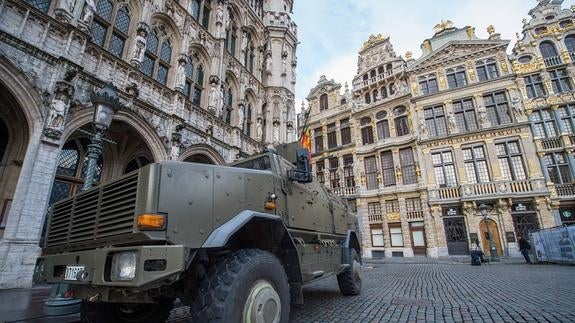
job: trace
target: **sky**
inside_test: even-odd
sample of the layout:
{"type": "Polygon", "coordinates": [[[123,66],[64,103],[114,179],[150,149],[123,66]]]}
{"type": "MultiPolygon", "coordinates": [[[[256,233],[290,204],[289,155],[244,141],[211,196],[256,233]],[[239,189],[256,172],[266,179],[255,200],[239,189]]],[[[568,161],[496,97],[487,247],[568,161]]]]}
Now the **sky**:
{"type": "MultiPolygon", "coordinates": [[[[412,51],[415,59],[421,56],[420,46],[424,39],[433,37],[433,27],[443,19],[450,20],[458,27],[471,26],[476,28],[476,33],[479,38],[488,38],[487,27],[493,25],[502,38],[512,40],[507,52],[510,53],[516,38],[515,33],[521,31],[523,17],[529,19],[528,12],[537,4],[537,0],[406,0],[400,1],[382,0],[294,0],[293,19],[298,26],[298,39],[300,43],[297,49],[298,58],[296,92],[296,108],[299,113],[301,104],[322,75],[343,85],[347,81],[350,85],[357,71],[358,50],[371,34],[388,34],[396,54],[405,57],[406,51],[412,51]]],[[[569,8],[575,4],[575,0],[565,0],[562,8],[569,8]]]]}

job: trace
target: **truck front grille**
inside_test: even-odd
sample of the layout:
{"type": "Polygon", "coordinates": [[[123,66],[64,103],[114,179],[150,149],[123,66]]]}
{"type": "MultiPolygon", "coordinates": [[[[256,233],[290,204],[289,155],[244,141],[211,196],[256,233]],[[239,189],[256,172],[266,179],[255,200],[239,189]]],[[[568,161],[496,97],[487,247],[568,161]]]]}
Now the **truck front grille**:
{"type": "Polygon", "coordinates": [[[69,249],[78,249],[87,242],[104,239],[133,232],[133,228],[139,172],[133,173],[117,180],[103,185],[96,189],[81,193],[73,198],[54,204],[51,216],[46,243],[46,248],[69,249]]]}

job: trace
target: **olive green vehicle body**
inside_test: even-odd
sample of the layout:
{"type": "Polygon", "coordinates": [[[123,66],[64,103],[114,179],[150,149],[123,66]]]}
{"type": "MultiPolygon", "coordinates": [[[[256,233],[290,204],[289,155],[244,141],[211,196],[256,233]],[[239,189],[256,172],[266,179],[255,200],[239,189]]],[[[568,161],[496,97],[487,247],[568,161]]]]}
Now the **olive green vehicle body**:
{"type": "MultiPolygon", "coordinates": [[[[69,283],[76,297],[95,301],[124,302],[150,302],[156,297],[193,295],[210,259],[229,250],[245,248],[258,248],[270,251],[280,259],[288,276],[293,303],[302,303],[301,286],[316,279],[341,272],[350,262],[347,255],[352,247],[360,255],[360,247],[356,233],[356,217],[349,212],[346,203],[317,182],[301,183],[291,179],[288,171],[296,167],[277,152],[267,152],[227,166],[221,166],[169,161],[151,164],[134,172],[55,204],[50,215],[43,254],[39,259],[34,278],[36,282],[69,283]],[[136,251],[136,273],[134,279],[127,281],[116,281],[111,276],[111,255],[123,251],[136,251]],[[164,230],[148,231],[139,229],[136,218],[141,214],[159,214],[165,216],[166,224],[164,230]],[[64,280],[66,266],[83,266],[82,274],[74,280],[64,280]],[[147,268],[148,261],[163,264],[160,268],[147,268]],[[275,209],[268,203],[275,202],[275,209]]],[[[283,154],[295,155],[295,150],[286,146],[283,154]]]]}

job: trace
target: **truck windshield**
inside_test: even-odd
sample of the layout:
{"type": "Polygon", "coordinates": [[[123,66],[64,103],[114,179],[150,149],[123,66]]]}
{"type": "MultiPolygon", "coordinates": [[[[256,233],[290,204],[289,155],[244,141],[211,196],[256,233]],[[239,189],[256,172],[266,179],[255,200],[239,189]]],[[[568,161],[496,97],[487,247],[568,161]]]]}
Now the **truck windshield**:
{"type": "Polygon", "coordinates": [[[254,159],[249,160],[233,165],[231,165],[232,167],[243,168],[261,170],[271,170],[271,164],[269,156],[261,156],[261,157],[254,159]]]}

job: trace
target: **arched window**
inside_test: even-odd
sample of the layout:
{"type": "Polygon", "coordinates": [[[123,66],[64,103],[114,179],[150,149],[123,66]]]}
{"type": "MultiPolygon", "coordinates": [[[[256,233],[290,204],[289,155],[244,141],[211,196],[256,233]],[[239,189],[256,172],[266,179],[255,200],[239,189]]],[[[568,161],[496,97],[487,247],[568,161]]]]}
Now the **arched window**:
{"type": "Polygon", "coordinates": [[[194,19],[199,20],[200,14],[200,9],[201,7],[200,0],[192,0],[189,2],[189,6],[188,10],[194,19]]]}
{"type": "Polygon", "coordinates": [[[185,72],[186,78],[184,86],[184,95],[185,95],[189,98],[190,98],[192,94],[194,81],[193,77],[194,69],[193,63],[190,58],[186,62],[185,68],[185,72]]]}
{"type": "Polygon", "coordinates": [[[372,91],[373,101],[374,102],[378,101],[379,97],[378,99],[378,90],[376,89],[372,91]]]}
{"type": "Polygon", "coordinates": [[[225,106],[224,116],[224,120],[227,124],[231,124],[231,116],[233,108],[233,91],[230,86],[227,91],[227,98],[225,106]]]}
{"type": "Polygon", "coordinates": [[[145,157],[141,156],[133,159],[127,164],[124,170],[124,174],[134,171],[140,168],[149,164],[151,162],[145,157]]]}
{"type": "Polygon", "coordinates": [[[128,35],[131,19],[131,15],[129,9],[126,5],[116,5],[112,0],[99,0],[96,6],[96,10],[91,27],[91,38],[94,43],[105,48],[116,56],[121,58],[123,55],[126,40],[128,35]]]}
{"type": "Polygon", "coordinates": [[[52,1],[50,0],[26,0],[28,3],[37,9],[43,12],[47,13],[50,7],[52,1]]]}
{"type": "Polygon", "coordinates": [[[152,30],[148,35],[147,42],[147,46],[142,65],[142,71],[147,75],[154,78],[163,85],[166,85],[172,53],[172,46],[170,41],[167,37],[160,39],[156,30],[152,30]]]}
{"type": "Polygon", "coordinates": [[[320,111],[324,111],[324,110],[328,109],[328,95],[324,93],[320,97],[320,111]]]}
{"type": "Polygon", "coordinates": [[[244,53],[244,65],[249,71],[253,73],[254,62],[255,52],[255,48],[251,33],[250,33],[246,31],[245,35],[247,39],[246,43],[246,47],[244,53]]]}
{"type": "Polygon", "coordinates": [[[387,90],[386,86],[383,86],[383,88],[382,86],[380,90],[381,94],[381,98],[383,99],[387,98],[388,94],[387,96],[387,90]]]}
{"type": "Polygon", "coordinates": [[[567,49],[570,54],[571,52],[571,56],[575,56],[575,35],[568,35],[570,36],[566,36],[564,41],[567,49]]]}
{"type": "Polygon", "coordinates": [[[204,79],[204,69],[202,65],[200,64],[197,69],[196,71],[194,88],[195,88],[192,102],[198,106],[202,105],[201,104],[201,101],[203,89],[204,79]]]}
{"type": "Polygon", "coordinates": [[[196,21],[201,22],[203,27],[207,29],[209,26],[209,18],[211,10],[210,7],[210,0],[190,0],[188,4],[188,11],[196,21]],[[200,20],[201,17],[201,21],[200,20]]]}
{"type": "Polygon", "coordinates": [[[375,70],[371,70],[370,73],[370,78],[372,78],[376,76],[376,71],[375,70]]]}
{"type": "MultiPolygon", "coordinates": [[[[59,155],[55,179],[52,188],[49,205],[65,198],[73,196],[78,193],[83,185],[87,169],[87,147],[90,141],[86,138],[78,138],[67,141],[59,155]]],[[[96,182],[100,180],[103,164],[101,156],[98,162],[94,178],[96,182]]]]}
{"type": "Polygon", "coordinates": [[[391,96],[395,94],[395,87],[394,83],[390,83],[392,84],[389,84],[388,89],[389,87],[389,95],[391,96]]]}
{"type": "Polygon", "coordinates": [[[367,73],[365,74],[364,74],[362,78],[363,78],[364,81],[366,81],[370,78],[369,77],[367,73]]]}
{"type": "Polygon", "coordinates": [[[246,116],[245,120],[245,124],[244,131],[247,136],[251,136],[251,130],[253,121],[252,118],[253,113],[252,112],[252,105],[250,101],[249,102],[247,96],[246,98],[246,102],[248,102],[247,106],[245,108],[245,116],[246,116]]]}
{"type": "Polygon", "coordinates": [[[230,10],[229,13],[229,18],[228,16],[229,22],[230,20],[229,26],[226,30],[226,35],[225,48],[231,55],[235,57],[236,55],[237,32],[238,29],[237,29],[235,21],[234,15],[230,10]]]}
{"type": "Polygon", "coordinates": [[[371,96],[370,92],[366,92],[368,93],[365,93],[364,99],[366,104],[370,104],[371,102],[371,96]]]}
{"type": "Polygon", "coordinates": [[[379,66],[378,69],[378,74],[383,74],[384,72],[384,67],[383,66],[379,66]]]}
{"type": "Polygon", "coordinates": [[[553,43],[549,41],[545,41],[540,44],[540,50],[543,57],[546,58],[551,57],[558,56],[557,50],[556,49],[553,43]]]}

